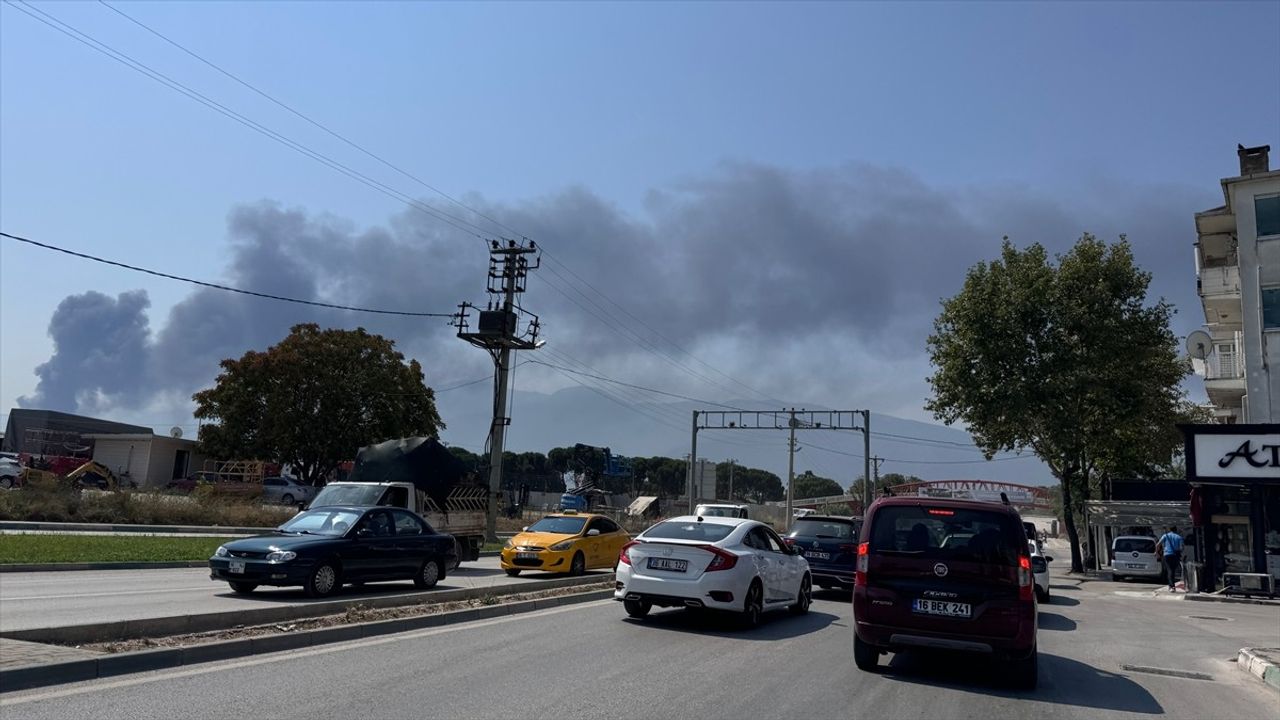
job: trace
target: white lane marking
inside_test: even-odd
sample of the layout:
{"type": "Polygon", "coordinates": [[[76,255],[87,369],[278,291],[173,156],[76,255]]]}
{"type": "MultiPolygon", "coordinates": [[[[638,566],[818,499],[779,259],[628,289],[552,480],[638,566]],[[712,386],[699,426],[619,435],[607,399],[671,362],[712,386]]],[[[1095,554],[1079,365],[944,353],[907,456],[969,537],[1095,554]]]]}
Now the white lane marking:
{"type": "Polygon", "coordinates": [[[188,592],[194,590],[202,590],[211,589],[209,585],[178,588],[159,589],[90,593],[79,593],[59,595],[29,596],[14,596],[0,595],[0,601],[9,602],[23,600],[42,600],[76,598],[87,598],[115,596],[181,592],[188,592]]]}
{"type": "Polygon", "coordinates": [[[12,698],[0,698],[0,708],[89,693],[177,679],[286,661],[301,658],[341,652],[348,650],[419,639],[463,630],[483,628],[515,621],[546,616],[614,603],[611,598],[595,601],[572,604],[546,610],[515,614],[488,620],[476,621],[436,628],[339,643],[301,650],[288,650],[244,660],[195,666],[189,669],[166,672],[145,677],[127,679],[12,698]]]}

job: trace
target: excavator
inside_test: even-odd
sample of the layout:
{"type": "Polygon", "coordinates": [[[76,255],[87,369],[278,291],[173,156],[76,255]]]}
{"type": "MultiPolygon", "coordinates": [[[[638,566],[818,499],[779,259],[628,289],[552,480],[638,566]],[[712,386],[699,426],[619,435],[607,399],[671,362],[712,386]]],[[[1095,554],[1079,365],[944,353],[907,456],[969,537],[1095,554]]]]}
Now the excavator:
{"type": "MultiPolygon", "coordinates": [[[[100,462],[89,460],[61,478],[73,489],[80,490],[87,488],[114,492],[121,490],[121,482],[109,468],[100,462]]],[[[56,480],[60,477],[54,472],[33,467],[24,467],[20,479],[22,485],[35,481],[47,481],[56,480]]],[[[130,480],[125,484],[132,489],[137,487],[137,482],[130,480]]]]}

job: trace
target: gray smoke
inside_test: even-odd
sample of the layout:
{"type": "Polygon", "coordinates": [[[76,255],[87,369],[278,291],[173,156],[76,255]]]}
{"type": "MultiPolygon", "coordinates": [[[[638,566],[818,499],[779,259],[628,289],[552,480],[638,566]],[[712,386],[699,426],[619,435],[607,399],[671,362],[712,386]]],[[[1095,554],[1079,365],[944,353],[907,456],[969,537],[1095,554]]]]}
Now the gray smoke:
{"type": "MultiPolygon", "coordinates": [[[[925,390],[924,340],[941,299],[960,289],[966,267],[997,255],[1003,234],[1024,245],[1037,240],[1055,251],[1066,250],[1086,229],[1110,240],[1127,231],[1142,265],[1154,273],[1153,294],[1166,296],[1183,309],[1174,329],[1183,333],[1199,324],[1191,258],[1192,212],[1213,205],[1212,190],[1107,188],[1069,203],[1019,188],[949,191],[929,186],[907,171],[855,165],[800,172],[752,164],[726,164],[709,175],[650,192],[639,218],[578,187],[514,206],[473,201],[481,212],[539,241],[549,253],[529,284],[524,306],[540,314],[551,348],[586,361],[607,375],[705,396],[724,395],[641,350],[632,333],[678,357],[676,350],[590,289],[595,287],[666,338],[773,395],[834,406],[874,404],[887,412],[918,409],[925,390]]],[[[219,360],[276,343],[299,321],[369,329],[395,338],[401,350],[423,362],[432,385],[476,377],[490,368],[482,354],[458,341],[444,320],[379,317],[282,304],[201,288],[173,307],[154,338],[147,331],[145,293],[127,293],[115,301],[92,292],[64,299],[50,325],[55,355],[37,370],[41,384],[22,404],[77,411],[105,403],[136,409],[163,392],[180,398],[213,383],[219,360]],[[110,350],[100,347],[103,335],[114,339],[110,350]]],[[[487,253],[480,240],[409,209],[383,227],[361,230],[344,221],[264,202],[235,208],[229,217],[230,253],[224,283],[275,294],[379,308],[450,313],[461,300],[483,301],[487,253]]]]}

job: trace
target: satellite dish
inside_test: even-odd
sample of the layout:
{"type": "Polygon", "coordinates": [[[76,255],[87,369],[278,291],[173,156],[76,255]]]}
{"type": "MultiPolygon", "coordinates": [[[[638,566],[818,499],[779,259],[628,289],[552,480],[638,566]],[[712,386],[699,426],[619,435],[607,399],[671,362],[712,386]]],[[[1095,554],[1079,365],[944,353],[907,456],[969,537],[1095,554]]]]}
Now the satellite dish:
{"type": "Polygon", "coordinates": [[[1210,352],[1212,345],[1212,338],[1208,333],[1202,330],[1195,330],[1188,335],[1186,341],[1187,354],[1196,359],[1204,360],[1210,352]]]}
{"type": "Polygon", "coordinates": [[[176,439],[181,439],[183,434],[181,427],[177,426],[173,426],[170,430],[170,436],[176,439]]]}

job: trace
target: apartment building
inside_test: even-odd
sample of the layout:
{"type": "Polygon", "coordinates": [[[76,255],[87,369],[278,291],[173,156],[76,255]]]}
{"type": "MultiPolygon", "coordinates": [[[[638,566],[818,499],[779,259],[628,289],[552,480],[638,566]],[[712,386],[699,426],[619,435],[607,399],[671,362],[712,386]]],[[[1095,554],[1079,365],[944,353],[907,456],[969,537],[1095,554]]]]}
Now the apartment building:
{"type": "Polygon", "coordinates": [[[1204,377],[1205,388],[1217,422],[1232,424],[1280,423],[1280,378],[1273,378],[1280,361],[1280,170],[1269,169],[1269,146],[1247,148],[1238,146],[1240,176],[1221,179],[1225,205],[1194,215],[1198,237],[1195,247],[1197,281],[1209,342],[1196,353],[1196,371],[1204,377]]]}

